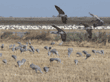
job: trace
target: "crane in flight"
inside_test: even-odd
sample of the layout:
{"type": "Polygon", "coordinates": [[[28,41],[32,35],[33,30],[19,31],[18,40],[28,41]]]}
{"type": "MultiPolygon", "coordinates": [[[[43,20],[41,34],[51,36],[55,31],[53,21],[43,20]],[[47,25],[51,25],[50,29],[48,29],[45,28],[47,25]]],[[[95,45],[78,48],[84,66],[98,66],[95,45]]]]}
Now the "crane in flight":
{"type": "Polygon", "coordinates": [[[67,36],[65,31],[64,31],[58,27],[54,25],[51,25],[59,31],[56,33],[61,35],[62,43],[60,43],[62,46],[63,42],[67,41],[66,40],[66,36],[67,36]]]}
{"type": "Polygon", "coordinates": [[[66,24],[67,22],[67,15],[65,15],[65,13],[61,8],[56,5],[55,6],[55,7],[59,14],[58,16],[61,17],[63,23],[66,24]]]}
{"type": "MultiPolygon", "coordinates": [[[[100,26],[104,24],[104,21],[100,19],[97,15],[92,14],[89,12],[90,15],[96,18],[96,21],[98,21],[97,26],[100,26]]],[[[93,20],[92,19],[92,21],[93,21],[93,20]]]]}

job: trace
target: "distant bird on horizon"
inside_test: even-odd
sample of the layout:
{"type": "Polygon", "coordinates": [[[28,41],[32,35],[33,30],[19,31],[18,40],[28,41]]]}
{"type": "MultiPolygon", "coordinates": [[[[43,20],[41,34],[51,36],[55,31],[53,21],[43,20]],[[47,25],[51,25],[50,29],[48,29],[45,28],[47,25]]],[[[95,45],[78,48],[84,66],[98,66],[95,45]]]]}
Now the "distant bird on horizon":
{"type": "Polygon", "coordinates": [[[58,27],[54,25],[51,25],[59,31],[56,33],[61,35],[62,43],[66,41],[66,36],[67,36],[65,31],[64,31],[58,27]]]}
{"type": "Polygon", "coordinates": [[[67,15],[65,15],[65,13],[61,8],[56,5],[55,6],[55,7],[59,14],[58,16],[61,17],[63,23],[66,24],[67,22],[67,15]]]}

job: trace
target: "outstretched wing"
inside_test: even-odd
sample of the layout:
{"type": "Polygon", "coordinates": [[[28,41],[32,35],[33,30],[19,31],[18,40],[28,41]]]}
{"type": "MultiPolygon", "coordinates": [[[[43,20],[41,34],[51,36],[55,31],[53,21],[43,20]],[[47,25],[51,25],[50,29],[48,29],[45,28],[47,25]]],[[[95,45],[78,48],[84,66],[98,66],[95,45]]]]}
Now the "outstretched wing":
{"type": "Polygon", "coordinates": [[[102,20],[96,15],[92,14],[89,12],[90,15],[94,17],[98,20],[102,20]]]}
{"type": "Polygon", "coordinates": [[[94,17],[94,14],[92,14],[89,12],[90,15],[94,17]]]}
{"type": "Polygon", "coordinates": [[[62,21],[62,22],[66,24],[67,22],[67,17],[61,17],[62,21]]]}
{"type": "Polygon", "coordinates": [[[55,25],[51,25],[59,31],[57,32],[62,32],[64,33],[60,33],[62,40],[62,41],[66,41],[66,35],[65,31],[64,31],[56,26],[55,25]]]}
{"type": "Polygon", "coordinates": [[[57,27],[58,26],[53,25],[51,25],[59,31],[57,32],[59,32],[63,31],[64,33],[64,31],[57,27]]]}
{"type": "Polygon", "coordinates": [[[65,14],[64,11],[57,6],[55,5],[56,10],[60,13],[58,14],[65,14]]]}

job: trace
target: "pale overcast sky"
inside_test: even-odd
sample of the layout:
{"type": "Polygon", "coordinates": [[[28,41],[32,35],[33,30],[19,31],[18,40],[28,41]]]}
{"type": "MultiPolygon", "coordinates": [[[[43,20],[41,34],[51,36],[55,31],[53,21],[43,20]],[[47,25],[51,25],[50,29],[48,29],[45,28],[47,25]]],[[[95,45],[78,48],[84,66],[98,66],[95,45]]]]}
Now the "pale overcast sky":
{"type": "Polygon", "coordinates": [[[88,13],[88,12],[92,12],[91,13],[99,16],[100,17],[110,17],[110,9],[109,11],[110,5],[110,0],[0,0],[0,16],[7,17],[11,17],[9,16],[16,17],[52,17],[53,15],[56,16],[58,15],[58,13],[54,6],[55,5],[59,6],[63,11],[64,9],[65,14],[67,14],[69,18],[70,17],[85,17],[83,16],[91,17],[88,13]]]}

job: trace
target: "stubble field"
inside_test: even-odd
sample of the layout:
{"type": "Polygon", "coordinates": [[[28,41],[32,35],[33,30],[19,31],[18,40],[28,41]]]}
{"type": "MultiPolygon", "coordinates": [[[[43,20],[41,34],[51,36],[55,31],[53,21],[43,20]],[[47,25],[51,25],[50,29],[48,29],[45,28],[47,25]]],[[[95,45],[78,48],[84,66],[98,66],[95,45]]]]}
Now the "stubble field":
{"type": "MultiPolygon", "coordinates": [[[[110,47],[109,43],[106,45],[96,44],[84,41],[79,44],[76,43],[78,42],[66,42],[61,46],[57,45],[61,42],[61,40],[57,41],[54,41],[55,43],[55,45],[50,45],[50,44],[52,41],[46,41],[34,39],[32,40],[31,41],[32,46],[36,49],[40,49],[40,53],[35,52],[33,55],[33,53],[28,51],[24,52],[21,54],[19,50],[14,53],[9,47],[10,44],[14,44],[17,46],[18,46],[17,42],[19,41],[23,44],[27,44],[25,43],[29,40],[23,40],[3,39],[5,40],[0,39],[0,46],[3,42],[5,46],[3,50],[0,50],[0,53],[2,53],[2,57],[0,57],[0,82],[40,82],[110,82],[110,60],[110,53],[109,49],[110,47]],[[51,54],[52,55],[48,56],[48,51],[44,49],[44,46],[51,46],[53,50],[54,49],[57,49],[59,53],[60,56],[55,55],[51,54]],[[79,52],[83,52],[81,51],[85,50],[92,55],[91,56],[91,57],[86,60],[85,61],[86,56],[83,54],[84,57],[80,57],[75,53],[79,52]],[[34,72],[36,71],[29,67],[31,63],[40,66],[41,69],[43,73],[42,75],[38,70],[38,73],[34,72]],[[26,61],[25,64],[20,67],[18,67],[17,62],[18,60],[22,60],[23,58],[27,60],[26,61]],[[99,54],[95,55],[93,52],[92,54],[92,50],[104,50],[104,55],[99,54]],[[56,60],[50,63],[49,59],[51,58],[59,58],[61,59],[61,63],[57,63],[56,60]],[[69,58],[68,56],[68,48],[73,48],[73,51],[69,58]],[[50,67],[49,72],[45,73],[43,69],[44,66],[50,67]],[[17,56],[17,61],[16,61],[10,56],[15,55],[17,56]],[[7,61],[7,65],[1,61],[4,59],[8,60],[7,61]],[[78,65],[75,64],[74,61],[76,58],[78,61],[78,65]]],[[[51,34],[51,37],[53,37],[56,35],[51,34]]],[[[110,30],[106,30],[107,33],[110,30]]],[[[2,30],[1,30],[2,32],[4,31],[2,30]]],[[[13,31],[12,29],[11,31],[13,31]]],[[[96,31],[95,29],[94,31],[96,31]]],[[[103,31],[102,29],[101,31],[103,31]]]]}
{"type": "MultiPolygon", "coordinates": [[[[4,37],[8,37],[6,38],[0,39],[0,45],[4,44],[4,46],[5,46],[3,50],[0,49],[0,53],[2,53],[2,57],[0,57],[0,82],[110,82],[110,57],[110,52],[109,47],[110,49],[110,43],[106,43],[106,45],[101,44],[97,44],[93,42],[89,42],[85,41],[79,43],[74,41],[66,42],[61,46],[57,45],[61,42],[61,40],[55,41],[55,45],[51,45],[49,44],[53,41],[53,37],[57,36],[52,34],[50,36],[50,34],[45,38],[52,38],[52,40],[45,40],[36,39],[36,32],[37,30],[0,30],[0,37],[3,33],[4,32],[24,32],[28,31],[32,33],[26,36],[22,38],[24,39],[18,38],[15,34],[13,38],[12,36],[11,38],[4,35],[4,37]],[[28,41],[31,40],[32,46],[36,49],[40,49],[40,53],[36,52],[33,55],[33,53],[28,51],[24,52],[21,54],[19,50],[18,50],[14,52],[10,49],[9,50],[9,45],[12,44],[16,44],[14,45],[18,46],[17,41],[21,42],[22,44],[26,44],[27,40],[28,41]],[[48,56],[48,51],[44,49],[44,46],[51,46],[53,50],[54,49],[57,49],[59,53],[60,56],[55,55],[51,54],[52,55],[48,56]],[[83,54],[84,57],[81,57],[75,54],[78,52],[83,52],[81,51],[86,50],[92,56],[85,60],[86,56],[86,55],[83,54]],[[38,73],[36,73],[31,67],[30,69],[30,64],[32,64],[32,63],[39,66],[41,69],[43,73],[42,75],[38,70],[38,73]],[[20,68],[17,64],[17,61],[20,60],[24,59],[22,58],[26,59],[26,62],[20,68]],[[92,50],[104,50],[104,55],[99,54],[95,55],[96,54],[92,53],[92,50]],[[50,63],[49,59],[51,58],[59,58],[61,59],[61,63],[57,63],[56,60],[50,63]],[[73,48],[73,51],[69,58],[68,56],[68,48],[73,48]],[[44,66],[50,67],[49,72],[45,73],[43,69],[44,66]],[[10,56],[15,55],[17,56],[17,60],[16,61],[10,56]],[[5,59],[7,60],[7,64],[3,63],[2,60],[5,59]],[[78,65],[75,64],[74,61],[76,58],[78,61],[78,65]]],[[[4,20],[4,18],[0,18],[1,21],[0,24],[27,24],[31,25],[50,24],[55,24],[57,25],[62,24],[62,23],[59,17],[58,20],[50,20],[50,19],[43,21],[41,20],[37,21],[33,19],[30,18],[30,19],[26,21],[14,19],[15,20],[4,20]]],[[[85,22],[89,24],[91,24],[91,22],[89,22],[93,19],[88,19],[87,17],[83,18],[78,18],[77,17],[72,19],[71,18],[68,20],[68,24],[77,24],[80,22],[85,22]]],[[[74,32],[85,32],[87,31],[81,30],[67,30],[65,31],[74,32]]],[[[109,25],[109,18],[104,18],[103,20],[106,22],[105,25],[109,25]]],[[[109,32],[109,30],[100,30],[100,32],[110,33],[109,32]]],[[[99,30],[93,30],[93,32],[99,32],[99,30]]],[[[38,33],[39,35],[42,30],[38,30],[38,33]]],[[[53,31],[57,31],[55,30],[50,30],[53,31]]]]}

